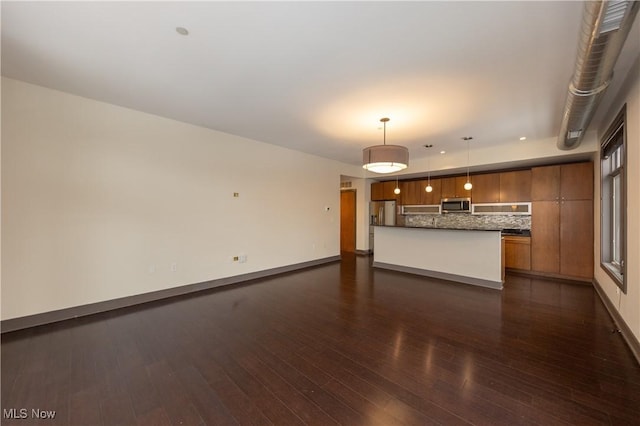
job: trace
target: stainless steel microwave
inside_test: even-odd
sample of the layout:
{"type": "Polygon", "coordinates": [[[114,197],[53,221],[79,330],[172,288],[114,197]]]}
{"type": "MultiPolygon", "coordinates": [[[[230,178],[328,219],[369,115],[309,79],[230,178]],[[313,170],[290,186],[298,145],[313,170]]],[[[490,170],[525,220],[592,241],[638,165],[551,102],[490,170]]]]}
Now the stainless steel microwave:
{"type": "Polygon", "coordinates": [[[471,198],[445,198],[441,200],[441,211],[444,213],[456,213],[454,212],[463,213],[471,213],[471,198]]]}

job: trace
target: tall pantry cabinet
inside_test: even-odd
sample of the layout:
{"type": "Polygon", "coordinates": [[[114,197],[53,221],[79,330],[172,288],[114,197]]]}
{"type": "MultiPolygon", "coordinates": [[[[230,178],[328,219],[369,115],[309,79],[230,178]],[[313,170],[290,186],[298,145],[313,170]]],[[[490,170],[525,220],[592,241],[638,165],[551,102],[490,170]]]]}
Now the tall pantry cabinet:
{"type": "Polygon", "coordinates": [[[570,164],[532,168],[531,200],[532,204],[531,243],[531,269],[538,272],[565,277],[590,280],[593,275],[593,162],[570,164]]]}

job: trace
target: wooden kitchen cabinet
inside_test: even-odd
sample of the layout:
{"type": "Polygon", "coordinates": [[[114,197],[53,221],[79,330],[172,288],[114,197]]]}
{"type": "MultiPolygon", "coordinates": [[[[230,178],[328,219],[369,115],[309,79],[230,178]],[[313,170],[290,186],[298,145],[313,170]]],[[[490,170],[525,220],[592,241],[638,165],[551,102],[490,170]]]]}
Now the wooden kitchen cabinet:
{"type": "Polygon", "coordinates": [[[486,173],[488,174],[483,174],[471,176],[472,188],[472,199],[473,203],[495,203],[500,202],[500,173],[486,173]]]}
{"type": "Polygon", "coordinates": [[[406,181],[401,183],[400,187],[401,189],[401,195],[400,193],[401,204],[406,205],[417,205],[421,204],[420,181],[406,181]]]}
{"type": "Polygon", "coordinates": [[[429,205],[440,205],[442,196],[441,193],[441,183],[442,179],[437,178],[435,179],[431,179],[432,192],[426,192],[426,187],[429,181],[425,180],[420,181],[421,183],[421,196],[422,204],[429,205]]]}
{"type": "Polygon", "coordinates": [[[536,167],[532,168],[531,199],[533,201],[552,201],[559,200],[560,188],[560,165],[554,166],[536,167]]]}
{"type": "Polygon", "coordinates": [[[531,259],[533,271],[579,279],[591,279],[593,275],[593,163],[589,162],[532,168],[532,186],[531,259]]]}
{"type": "Polygon", "coordinates": [[[396,188],[397,184],[399,188],[399,181],[398,183],[394,180],[392,181],[387,181],[383,182],[383,194],[385,198],[383,199],[388,200],[398,200],[400,196],[395,194],[394,191],[396,188]]]}
{"type": "Polygon", "coordinates": [[[560,196],[561,200],[593,200],[593,162],[585,162],[583,163],[578,163],[562,165],[560,171],[560,196]]]}
{"type": "Polygon", "coordinates": [[[465,190],[463,185],[466,183],[467,179],[466,175],[462,176],[444,178],[440,179],[441,187],[441,198],[466,198],[471,197],[471,191],[465,190]]]}
{"type": "Polygon", "coordinates": [[[533,201],[532,205],[531,228],[531,269],[535,271],[554,274],[559,274],[560,270],[560,205],[559,201],[533,201]]]}
{"type": "Polygon", "coordinates": [[[371,184],[371,201],[398,200],[399,196],[394,193],[396,186],[396,182],[394,179],[393,181],[375,182],[371,184]]]}
{"type": "Polygon", "coordinates": [[[590,279],[593,275],[593,253],[594,249],[593,240],[593,204],[592,200],[566,200],[560,202],[560,274],[568,276],[590,279]]]}
{"type": "Polygon", "coordinates": [[[380,201],[384,200],[384,186],[383,182],[375,182],[371,184],[371,201],[380,201]]]}
{"type": "Polygon", "coordinates": [[[508,268],[528,271],[531,270],[531,238],[522,236],[504,236],[504,241],[505,267],[508,268]]]}
{"type": "Polygon", "coordinates": [[[450,177],[448,178],[444,178],[440,179],[441,185],[441,198],[455,198],[456,194],[455,185],[456,185],[455,178],[450,177]]]}
{"type": "Polygon", "coordinates": [[[593,199],[593,162],[578,163],[539,167],[532,168],[532,185],[531,189],[532,201],[553,200],[589,200],[593,199]]]}
{"type": "Polygon", "coordinates": [[[401,181],[400,184],[401,193],[397,198],[400,203],[404,205],[436,205],[440,204],[441,198],[440,183],[440,179],[431,179],[431,185],[434,190],[430,193],[426,192],[427,180],[423,179],[424,180],[406,181],[401,181]]]}
{"type": "Polygon", "coordinates": [[[526,202],[531,201],[531,170],[522,170],[518,171],[503,172],[499,174],[500,178],[500,202],[526,202]]]}

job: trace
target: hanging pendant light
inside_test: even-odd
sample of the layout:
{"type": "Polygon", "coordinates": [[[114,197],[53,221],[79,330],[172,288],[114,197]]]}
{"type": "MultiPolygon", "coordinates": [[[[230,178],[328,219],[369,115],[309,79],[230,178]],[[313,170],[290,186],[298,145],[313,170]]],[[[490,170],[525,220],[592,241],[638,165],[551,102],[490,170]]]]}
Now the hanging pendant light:
{"type": "Polygon", "coordinates": [[[472,183],[470,182],[469,171],[469,156],[470,158],[469,151],[469,141],[473,139],[472,137],[463,137],[462,139],[466,141],[467,143],[467,179],[465,184],[464,185],[464,189],[468,191],[472,189],[472,183]]]}
{"type": "Polygon", "coordinates": [[[396,177],[396,188],[394,190],[394,194],[399,195],[401,191],[399,187],[398,181],[398,177],[396,177]]]}
{"type": "Polygon", "coordinates": [[[402,170],[408,167],[409,154],[407,147],[396,145],[386,145],[386,123],[391,119],[387,118],[381,118],[380,120],[383,124],[384,128],[383,145],[377,145],[368,147],[363,150],[363,168],[376,173],[390,173],[402,170]]]}
{"type": "MultiPolygon", "coordinates": [[[[429,155],[427,153],[427,164],[428,180],[426,188],[425,186],[425,191],[429,193],[433,191],[433,187],[431,185],[430,176],[429,159],[429,155]]],[[[431,144],[428,144],[423,146],[428,149],[433,147],[433,145],[431,144]]]]}

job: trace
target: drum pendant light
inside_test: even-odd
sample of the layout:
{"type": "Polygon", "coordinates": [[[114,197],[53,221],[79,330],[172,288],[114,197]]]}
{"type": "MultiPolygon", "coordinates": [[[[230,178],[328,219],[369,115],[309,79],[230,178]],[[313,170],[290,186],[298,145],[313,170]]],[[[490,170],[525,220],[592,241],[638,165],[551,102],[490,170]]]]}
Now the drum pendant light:
{"type": "Polygon", "coordinates": [[[363,150],[363,168],[376,173],[390,173],[402,170],[408,167],[409,154],[407,147],[396,145],[386,145],[386,123],[391,120],[388,118],[381,118],[380,120],[383,124],[384,128],[383,145],[377,145],[368,147],[363,150]]]}

